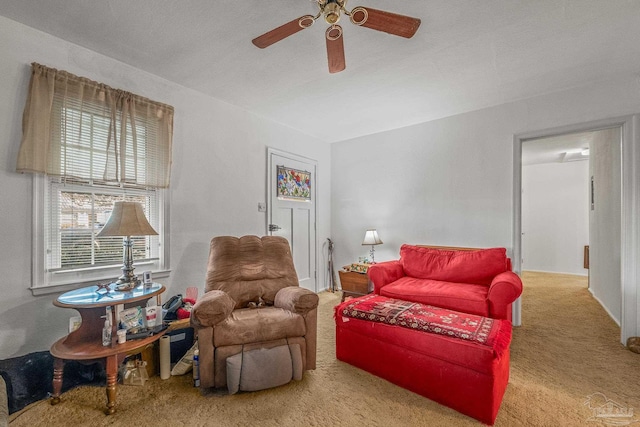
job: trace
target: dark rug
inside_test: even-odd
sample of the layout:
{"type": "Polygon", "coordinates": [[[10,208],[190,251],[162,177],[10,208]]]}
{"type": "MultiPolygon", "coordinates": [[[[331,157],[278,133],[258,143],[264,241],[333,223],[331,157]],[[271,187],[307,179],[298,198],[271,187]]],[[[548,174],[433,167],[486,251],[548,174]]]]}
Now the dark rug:
{"type": "MultiPolygon", "coordinates": [[[[53,367],[53,358],[47,350],[9,359],[0,360],[0,374],[6,382],[9,414],[19,411],[29,404],[47,397],[52,393],[53,367]]],[[[62,390],[63,392],[81,385],[87,385],[106,386],[106,375],[103,365],[99,362],[88,364],[84,364],[74,361],[65,362],[62,390]]]]}

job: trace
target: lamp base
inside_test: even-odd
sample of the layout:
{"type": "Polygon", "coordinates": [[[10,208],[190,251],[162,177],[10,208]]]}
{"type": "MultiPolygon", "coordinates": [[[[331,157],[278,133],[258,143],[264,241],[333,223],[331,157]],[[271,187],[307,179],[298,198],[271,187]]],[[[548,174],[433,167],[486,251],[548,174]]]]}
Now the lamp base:
{"type": "Polygon", "coordinates": [[[127,291],[131,291],[141,284],[141,282],[137,280],[133,282],[121,282],[119,279],[115,284],[115,290],[118,291],[122,291],[126,292],[127,291]]]}
{"type": "Polygon", "coordinates": [[[123,261],[122,274],[115,283],[116,283],[115,289],[118,291],[131,291],[140,284],[140,282],[134,273],[132,249],[133,245],[133,240],[128,236],[123,239],[123,246],[124,250],[123,255],[123,261]]]}
{"type": "Polygon", "coordinates": [[[137,287],[142,282],[138,279],[137,275],[133,274],[133,268],[127,269],[126,267],[122,267],[123,273],[118,279],[115,283],[115,289],[118,291],[130,291],[137,287]]]}

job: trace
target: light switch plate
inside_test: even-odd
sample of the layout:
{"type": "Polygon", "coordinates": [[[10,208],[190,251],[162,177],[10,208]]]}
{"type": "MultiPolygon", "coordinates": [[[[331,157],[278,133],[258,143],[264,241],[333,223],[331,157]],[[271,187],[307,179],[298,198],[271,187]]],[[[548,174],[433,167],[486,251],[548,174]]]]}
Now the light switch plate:
{"type": "Polygon", "coordinates": [[[267,208],[266,203],[262,202],[258,202],[258,212],[266,212],[267,210],[267,208]]]}

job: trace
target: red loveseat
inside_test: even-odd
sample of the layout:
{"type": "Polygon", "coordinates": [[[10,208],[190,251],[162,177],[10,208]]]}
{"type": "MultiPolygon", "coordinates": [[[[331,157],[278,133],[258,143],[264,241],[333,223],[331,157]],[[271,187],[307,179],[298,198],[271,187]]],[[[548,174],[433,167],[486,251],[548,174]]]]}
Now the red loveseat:
{"type": "Polygon", "coordinates": [[[374,286],[374,293],[391,298],[415,302],[493,318],[511,320],[511,304],[522,294],[522,283],[519,277],[511,271],[511,261],[506,255],[506,248],[477,249],[463,248],[441,248],[403,244],[400,250],[400,259],[376,264],[370,266],[367,273],[374,286]]]}

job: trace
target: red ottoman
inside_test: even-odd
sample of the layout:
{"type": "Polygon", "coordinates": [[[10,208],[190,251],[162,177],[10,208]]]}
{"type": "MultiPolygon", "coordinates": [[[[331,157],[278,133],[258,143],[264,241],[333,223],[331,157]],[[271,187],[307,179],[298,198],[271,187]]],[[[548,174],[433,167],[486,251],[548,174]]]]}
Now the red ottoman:
{"type": "Polygon", "coordinates": [[[494,424],[509,378],[509,347],[511,339],[511,323],[506,320],[492,319],[427,305],[399,300],[372,294],[344,302],[335,307],[336,337],[336,352],[337,358],[396,384],[488,424],[494,424]]]}

